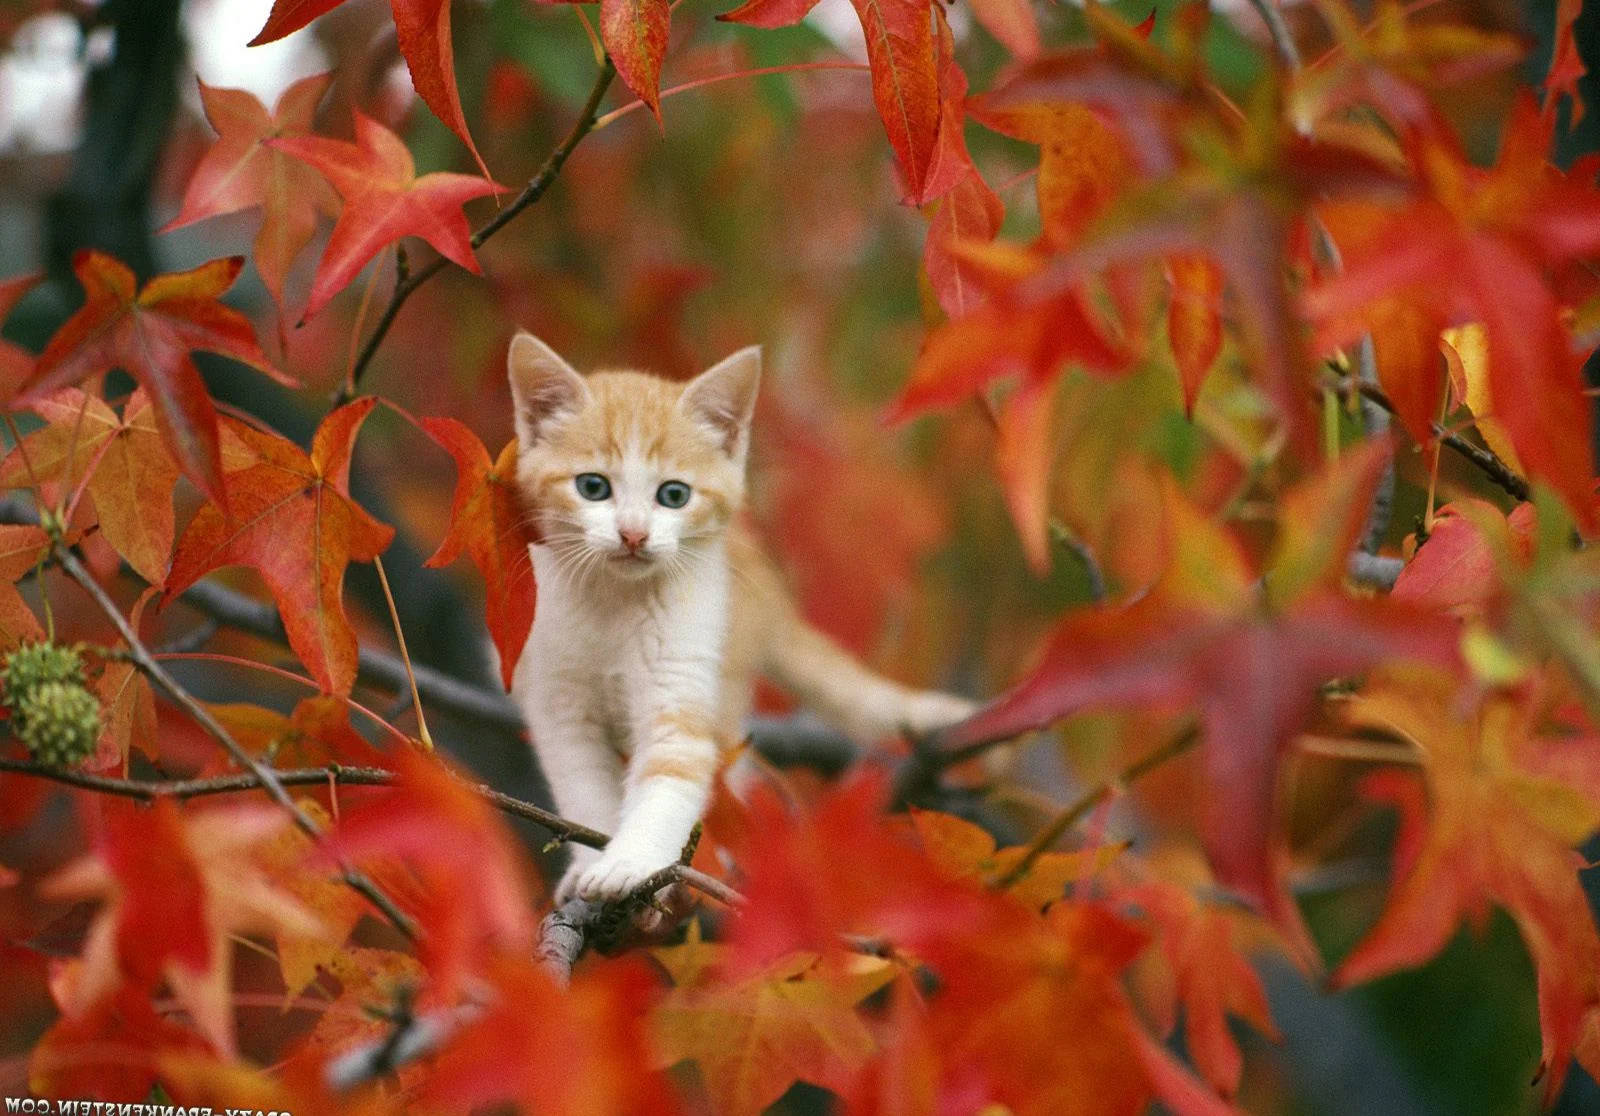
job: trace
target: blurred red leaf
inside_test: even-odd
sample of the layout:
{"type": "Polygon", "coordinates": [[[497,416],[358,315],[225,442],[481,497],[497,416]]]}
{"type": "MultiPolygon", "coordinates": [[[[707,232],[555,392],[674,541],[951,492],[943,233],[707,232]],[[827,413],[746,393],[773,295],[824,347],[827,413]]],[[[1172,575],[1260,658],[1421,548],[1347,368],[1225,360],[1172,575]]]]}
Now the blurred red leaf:
{"type": "Polygon", "coordinates": [[[888,788],[882,776],[863,773],[828,791],[805,815],[798,815],[766,787],[759,788],[751,804],[751,823],[742,868],[746,877],[740,888],[749,903],[739,911],[730,932],[729,974],[746,976],[794,952],[806,951],[837,958],[845,934],[880,936],[897,943],[918,941],[938,930],[955,935],[978,926],[985,906],[974,889],[955,882],[934,867],[909,834],[884,824],[888,788]]]}
{"type": "Polygon", "coordinates": [[[504,954],[527,957],[532,951],[536,926],[533,901],[524,884],[519,850],[499,816],[466,784],[437,759],[408,748],[396,751],[391,762],[400,775],[394,784],[347,811],[328,840],[328,856],[404,864],[409,871],[409,885],[387,872],[382,878],[394,881],[400,902],[414,913],[425,932],[417,951],[434,982],[429,991],[438,1002],[452,1004],[462,978],[470,972],[482,972],[490,958],[504,954]]]}
{"type": "Polygon", "coordinates": [[[1499,419],[1529,474],[1556,487],[1586,531],[1600,530],[1580,361],[1561,316],[1551,272],[1600,250],[1600,192],[1587,183],[1562,177],[1546,160],[1548,131],[1530,97],[1523,96],[1507,121],[1497,163],[1487,170],[1470,165],[1457,139],[1442,126],[1415,131],[1408,152],[1424,195],[1389,214],[1381,229],[1345,255],[1345,270],[1307,293],[1322,350],[1353,343],[1363,331],[1377,324],[1395,347],[1420,356],[1379,367],[1409,433],[1421,443],[1430,440],[1443,371],[1436,357],[1439,330],[1448,325],[1481,320],[1487,332],[1489,384],[1499,419]],[[1410,380],[1425,376],[1432,386],[1424,391],[1410,380]],[[1398,310],[1391,295],[1405,300],[1398,310]]]}
{"type": "Polygon", "coordinates": [[[422,1101],[435,1111],[472,1112],[496,1102],[507,1102],[526,1112],[577,1113],[637,1113],[641,1116],[664,1116],[682,1109],[668,1080],[651,1070],[652,1051],[645,1027],[645,1011],[658,985],[644,964],[633,960],[587,966],[576,973],[570,987],[562,988],[532,959],[508,958],[496,963],[488,973],[492,1000],[483,1015],[463,1028],[440,1056],[434,1072],[421,1090],[422,1101]]]}
{"type": "Polygon", "coordinates": [[[493,464],[480,440],[463,424],[452,419],[423,418],[423,429],[456,460],[457,473],[449,532],[425,564],[430,567],[446,566],[465,552],[484,578],[488,627],[499,656],[503,684],[508,688],[534,617],[536,591],[528,547],[534,540],[534,526],[524,510],[516,481],[516,442],[508,443],[493,464]]]}
{"type": "Polygon", "coordinates": [[[1024,0],[977,0],[972,5],[973,15],[984,28],[1019,60],[1027,60],[1037,55],[1041,49],[1040,31],[1032,7],[1024,0]]]}
{"type": "MultiPolygon", "coordinates": [[[[33,372],[35,356],[15,344],[0,338],[0,398],[8,399],[16,393],[33,372]]],[[[42,275],[28,274],[0,281],[0,324],[4,323],[17,303],[42,279],[42,275]]]]}
{"type": "Polygon", "coordinates": [[[1578,85],[1588,72],[1577,47],[1574,35],[1574,25],[1582,12],[1583,0],[1558,0],[1556,7],[1554,43],[1549,69],[1545,77],[1546,113],[1553,113],[1560,97],[1565,96],[1571,98],[1570,127],[1576,127],[1585,117],[1586,105],[1578,85]]]}
{"type": "Polygon", "coordinates": [[[275,806],[249,806],[182,812],[171,799],[162,798],[150,809],[120,804],[107,810],[107,824],[94,852],[62,868],[43,885],[48,895],[60,898],[100,898],[104,900],[90,928],[82,958],[57,981],[64,1013],[92,1017],[125,983],[148,997],[165,980],[209,1044],[227,1055],[234,1051],[234,1029],[231,999],[230,937],[236,933],[289,928],[304,935],[318,932],[318,920],[299,903],[272,885],[252,858],[255,847],[289,821],[275,806]]]}
{"type": "Polygon", "coordinates": [[[417,177],[411,152],[393,132],[357,110],[355,117],[356,143],[308,135],[282,136],[266,141],[267,146],[291,155],[318,170],[338,191],[344,204],[316,272],[305,315],[307,319],[318,313],[332,297],[347,286],[380,251],[406,236],[419,236],[448,259],[476,275],[481,273],[471,245],[471,230],[460,207],[466,202],[504,189],[486,177],[436,172],[417,177]]]}
{"type": "Polygon", "coordinates": [[[227,473],[228,511],[211,502],[200,509],[179,540],[165,588],[168,602],[215,568],[236,564],[251,566],[261,573],[279,607],[291,646],[324,690],[347,694],[355,678],[358,646],[343,607],[343,577],[349,561],[370,561],[388,546],[394,530],[375,520],[350,498],[347,487],[350,458],[358,428],[377,401],[369,396],[331,412],[317,429],[309,456],[288,441],[234,423],[230,426],[256,455],[227,473]]]}
{"type": "MultiPolygon", "coordinates": [[[[1236,888],[1270,914],[1311,957],[1296,907],[1280,882],[1282,854],[1274,842],[1279,755],[1316,708],[1318,686],[1399,657],[1453,666],[1457,661],[1455,622],[1396,601],[1348,599],[1325,583],[1286,532],[1277,565],[1302,567],[1296,596],[1277,597],[1274,611],[1263,613],[1244,579],[1248,566],[1227,533],[1203,518],[1169,485],[1166,512],[1177,548],[1157,589],[1128,607],[1093,607],[1067,616],[1054,631],[1039,663],[1018,686],[945,735],[950,746],[1017,735],[1086,709],[1157,704],[1198,710],[1204,734],[1205,819],[1202,834],[1221,883],[1236,888]]],[[[1368,503],[1355,497],[1344,521],[1359,526],[1368,503]]],[[[1363,490],[1369,492],[1377,477],[1370,472],[1363,490]]]]}
{"type": "Polygon", "coordinates": [[[56,1021],[35,1043],[28,1060],[28,1090],[36,1096],[91,1099],[134,1104],[144,1101],[157,1081],[163,1081],[162,1058],[176,1053],[208,1051],[207,1043],[192,1031],[159,1015],[146,992],[132,985],[121,985],[96,1003],[56,1021]]]}
{"type": "Polygon", "coordinates": [[[253,327],[244,315],[216,301],[235,281],[243,262],[241,256],[214,260],[188,271],[157,276],[136,290],[135,274],[118,259],[89,249],[75,255],[73,266],[87,297],[86,304],[62,325],[39,358],[33,377],[13,405],[31,406],[61,388],[121,367],[148,391],[158,427],[182,472],[214,500],[225,501],[215,407],[189,355],[192,349],[210,351],[234,359],[292,384],[275,370],[257,344],[253,327]]]}

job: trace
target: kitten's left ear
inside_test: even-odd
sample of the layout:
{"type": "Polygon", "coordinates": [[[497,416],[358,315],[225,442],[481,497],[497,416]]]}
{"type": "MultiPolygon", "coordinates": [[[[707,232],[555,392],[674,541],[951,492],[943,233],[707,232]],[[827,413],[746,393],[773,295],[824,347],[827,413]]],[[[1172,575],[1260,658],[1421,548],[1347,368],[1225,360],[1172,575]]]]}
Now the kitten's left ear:
{"type": "Polygon", "coordinates": [[[723,450],[733,457],[741,456],[747,447],[749,428],[754,409],[761,372],[761,351],[759,346],[750,346],[735,353],[699,375],[686,386],[682,398],[682,405],[691,416],[713,429],[721,437],[723,450]]]}

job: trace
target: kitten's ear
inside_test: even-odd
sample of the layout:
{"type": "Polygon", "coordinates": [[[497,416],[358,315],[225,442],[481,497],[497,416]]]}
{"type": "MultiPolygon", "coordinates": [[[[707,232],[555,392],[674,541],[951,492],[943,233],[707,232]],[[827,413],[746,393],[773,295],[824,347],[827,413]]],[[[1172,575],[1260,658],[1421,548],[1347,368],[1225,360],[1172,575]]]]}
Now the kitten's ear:
{"type": "Polygon", "coordinates": [[[581,410],[589,397],[589,390],[581,375],[545,343],[526,331],[519,331],[511,343],[508,356],[508,373],[513,398],[515,426],[519,444],[524,448],[532,446],[538,439],[542,429],[552,417],[581,410]]]}
{"type": "Polygon", "coordinates": [[[761,371],[761,349],[752,345],[735,353],[701,374],[688,384],[682,397],[682,405],[691,416],[715,430],[721,436],[724,451],[735,458],[741,456],[747,447],[750,422],[753,414],[761,371]]]}

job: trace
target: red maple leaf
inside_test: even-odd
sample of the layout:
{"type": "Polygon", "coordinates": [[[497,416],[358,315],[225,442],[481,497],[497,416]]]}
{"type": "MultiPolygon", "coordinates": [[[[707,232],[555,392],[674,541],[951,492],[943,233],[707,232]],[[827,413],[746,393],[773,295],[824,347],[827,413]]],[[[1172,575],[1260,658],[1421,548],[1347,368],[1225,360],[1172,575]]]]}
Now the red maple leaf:
{"type": "Polygon", "coordinates": [[[504,190],[489,178],[440,172],[417,176],[411,152],[393,132],[358,111],[354,114],[356,143],[308,135],[279,137],[267,141],[267,146],[285,152],[319,170],[340,194],[344,204],[314,278],[305,318],[313,317],[384,248],[406,236],[419,236],[447,258],[476,275],[482,272],[473,253],[470,228],[460,207],[467,201],[504,190]]]}
{"type": "Polygon", "coordinates": [[[1380,378],[1412,437],[1426,443],[1438,413],[1445,375],[1437,352],[1440,329],[1474,320],[1484,324],[1488,342],[1488,374],[1495,415],[1531,476],[1559,490],[1585,530],[1600,530],[1580,358],[1563,321],[1555,286],[1560,271],[1600,251],[1600,190],[1562,175],[1546,159],[1549,131],[1530,96],[1520,97],[1504,130],[1498,161],[1491,169],[1472,166],[1454,135],[1442,124],[1412,131],[1408,153],[1422,196],[1391,212],[1344,255],[1345,269],[1309,292],[1305,304],[1318,325],[1318,342],[1324,350],[1352,344],[1365,332],[1375,336],[1380,378]]]}
{"type": "MultiPolygon", "coordinates": [[[[971,169],[961,132],[966,81],[951,52],[949,32],[941,7],[926,0],[852,0],[865,37],[874,101],[896,157],[908,204],[921,205],[940,197],[957,185],[971,169]]],[[[716,18],[755,27],[776,28],[799,23],[818,0],[748,0],[743,5],[716,18]]]]}
{"type": "Polygon", "coordinates": [[[156,276],[138,289],[134,273],[118,259],[87,249],[76,254],[72,265],[87,295],[87,303],[62,325],[38,359],[32,378],[12,405],[29,407],[61,388],[119,367],[134,377],[148,392],[159,429],[183,472],[213,500],[225,501],[215,408],[189,353],[194,349],[214,352],[249,365],[293,387],[294,381],[277,372],[260,349],[248,318],[217,300],[235,281],[243,262],[242,256],[214,260],[189,271],[156,276]]]}
{"type": "Polygon", "coordinates": [[[424,930],[417,954],[433,979],[428,995],[437,1002],[452,1004],[463,977],[470,972],[482,973],[496,956],[527,956],[533,948],[536,926],[533,901],[524,883],[523,858],[508,828],[476,792],[436,757],[402,748],[391,759],[399,777],[393,785],[364,798],[361,805],[346,812],[313,863],[325,867],[335,855],[355,861],[377,861],[375,872],[424,930]],[[386,870],[385,865],[404,864],[405,872],[386,870]]]}
{"type": "Polygon", "coordinates": [[[520,1111],[562,1113],[637,1113],[641,1116],[663,1116],[683,1110],[667,1079],[652,1067],[654,1048],[645,1025],[645,1009],[659,985],[643,962],[623,960],[580,970],[569,988],[562,988],[532,959],[506,958],[490,970],[491,1005],[456,1036],[420,1092],[425,1103],[436,1111],[476,1112],[496,1102],[513,1102],[520,1111]]]}
{"type": "MultiPolygon", "coordinates": [[[[462,108],[454,70],[451,5],[447,0],[391,0],[391,9],[399,46],[418,94],[439,119],[457,135],[468,148],[484,177],[488,178],[488,170],[469,133],[462,108]]],[[[265,24],[249,45],[254,46],[279,40],[341,4],[344,0],[275,0],[265,24]]]]}
{"type": "Polygon", "coordinates": [[[452,504],[450,530],[425,565],[432,567],[448,565],[465,552],[484,577],[488,626],[499,655],[503,684],[508,688],[533,620],[537,594],[528,549],[534,538],[533,524],[524,510],[516,482],[516,442],[509,442],[492,464],[485,448],[468,427],[452,419],[424,418],[421,424],[430,436],[454,457],[458,472],[452,504]]]}
{"type": "Polygon", "coordinates": [[[377,401],[369,396],[331,412],[316,431],[309,456],[292,443],[230,420],[229,429],[240,441],[239,464],[226,475],[227,512],[215,502],[202,507],[179,540],[165,588],[165,600],[171,600],[213,569],[234,564],[250,565],[262,574],[280,609],[290,645],[324,690],[347,694],[356,674],[357,644],[342,605],[343,575],[350,560],[370,561],[388,546],[394,530],[375,520],[348,496],[349,461],[359,426],[377,401]]]}
{"type": "Polygon", "coordinates": [[[192,172],[179,214],[161,230],[168,231],[214,216],[260,206],[262,218],[251,258],[273,298],[282,308],[284,280],[294,260],[314,235],[318,213],[334,213],[337,203],[324,181],[311,169],[266,144],[267,139],[311,133],[316,108],[332,81],[332,74],[320,74],[297,81],[280,96],[271,115],[254,95],[242,90],[211,87],[199,81],[199,92],[207,119],[218,138],[192,172]]]}
{"type": "Polygon", "coordinates": [[[1269,608],[1263,608],[1255,586],[1257,578],[1232,535],[1206,519],[1169,483],[1165,499],[1170,553],[1166,574],[1151,593],[1130,606],[1092,608],[1068,615],[1055,630],[1038,664],[1021,683],[946,735],[951,746],[1018,735],[1085,709],[1158,704],[1196,710],[1201,714],[1206,791],[1203,838],[1219,879],[1265,909],[1311,958],[1297,909],[1280,882],[1282,855],[1274,841],[1279,755],[1318,706],[1317,687],[1394,658],[1417,658],[1445,665],[1456,663],[1457,628],[1449,619],[1389,600],[1352,600],[1334,588],[1386,457],[1379,446],[1341,459],[1328,474],[1303,485],[1297,513],[1280,527],[1278,549],[1265,578],[1269,608]]]}

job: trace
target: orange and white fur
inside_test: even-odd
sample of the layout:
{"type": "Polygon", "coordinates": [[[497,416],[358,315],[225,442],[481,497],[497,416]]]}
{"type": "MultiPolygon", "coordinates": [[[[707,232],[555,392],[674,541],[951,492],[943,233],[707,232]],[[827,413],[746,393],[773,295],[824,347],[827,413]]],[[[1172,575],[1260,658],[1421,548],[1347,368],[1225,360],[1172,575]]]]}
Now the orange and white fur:
{"type": "Polygon", "coordinates": [[[617,899],[675,860],[706,806],[722,753],[740,740],[756,674],[765,674],[850,736],[866,743],[903,730],[926,733],[964,718],[973,706],[948,694],[913,690],[875,675],[799,617],[774,569],[741,521],[750,423],[760,378],[760,350],[743,349],[684,385],[634,371],[597,372],[585,378],[536,337],[520,332],[511,345],[508,362],[519,445],[518,484],[542,540],[530,549],[540,593],[536,618],[512,685],[560,813],[613,835],[603,852],[578,847],[556,898],[617,899]]]}

